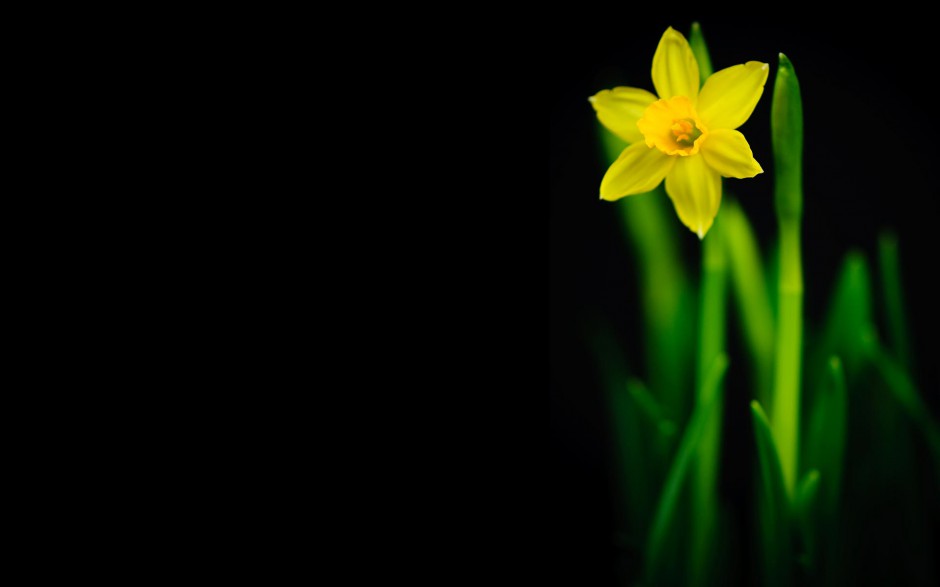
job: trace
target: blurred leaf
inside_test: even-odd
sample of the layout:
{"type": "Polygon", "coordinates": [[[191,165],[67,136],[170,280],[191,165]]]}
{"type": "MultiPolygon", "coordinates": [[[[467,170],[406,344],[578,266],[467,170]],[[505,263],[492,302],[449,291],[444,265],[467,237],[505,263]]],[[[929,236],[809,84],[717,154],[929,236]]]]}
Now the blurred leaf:
{"type": "Polygon", "coordinates": [[[680,493],[707,423],[720,403],[722,395],[720,384],[728,365],[727,355],[722,354],[714,361],[706,382],[708,402],[697,405],[684,432],[661,493],[647,543],[646,562],[646,571],[647,581],[652,585],[658,584],[657,577],[663,567],[664,555],[664,546],[668,534],[675,520],[680,493]]]}
{"type": "MultiPolygon", "coordinates": [[[[598,122],[597,124],[598,134],[601,144],[605,161],[608,166],[612,164],[630,144],[609,131],[598,122]]],[[[598,182],[598,190],[600,183],[598,182]]]]}
{"type": "Polygon", "coordinates": [[[597,323],[589,337],[609,407],[610,421],[614,443],[613,459],[619,499],[615,500],[620,512],[618,525],[621,530],[629,534],[642,534],[648,523],[650,509],[652,505],[652,490],[654,479],[646,448],[648,436],[641,426],[640,407],[631,397],[628,372],[623,353],[616,341],[610,328],[602,323],[597,323]]]}
{"type": "MultiPolygon", "coordinates": [[[[670,201],[661,186],[652,192],[628,197],[611,204],[599,203],[604,206],[616,206],[622,220],[627,241],[634,253],[631,260],[636,266],[623,268],[638,274],[642,302],[641,315],[644,321],[646,367],[644,380],[649,384],[649,388],[669,415],[680,422],[687,414],[690,396],[687,392],[691,377],[690,366],[693,366],[694,330],[687,327],[694,322],[694,288],[690,286],[678,247],[679,238],[688,232],[675,218],[670,201]]],[[[616,159],[628,144],[598,123],[597,127],[601,144],[608,163],[616,159]]]]}
{"type": "Polygon", "coordinates": [[[805,467],[819,469],[823,475],[823,509],[829,514],[833,514],[837,508],[841,484],[847,431],[847,397],[844,374],[841,361],[836,355],[829,360],[825,385],[820,393],[816,394],[810,414],[810,420],[803,460],[805,467]]]}
{"type": "MultiPolygon", "coordinates": [[[[708,237],[702,243],[702,267],[699,314],[699,350],[696,403],[709,405],[714,395],[720,395],[720,385],[716,388],[711,386],[710,371],[718,357],[726,352],[727,265],[723,235],[723,219],[717,217],[708,237]]],[[[692,551],[691,566],[692,584],[699,585],[709,583],[718,509],[717,485],[721,440],[723,404],[719,401],[706,422],[698,447],[693,474],[692,491],[691,536],[692,551]]]]}
{"type": "Polygon", "coordinates": [[[766,286],[771,304],[772,322],[775,326],[778,318],[779,304],[780,251],[779,241],[773,240],[769,245],[765,259],[767,267],[766,276],[766,286]]]}
{"type": "Polygon", "coordinates": [[[908,329],[903,298],[897,237],[889,232],[879,236],[879,263],[883,289],[888,338],[890,342],[892,350],[906,369],[912,368],[908,329]]]}
{"type": "Polygon", "coordinates": [[[820,475],[818,470],[812,469],[804,476],[798,485],[794,501],[794,505],[793,509],[797,516],[804,516],[811,512],[815,505],[818,492],[820,475]]]}
{"type": "Polygon", "coordinates": [[[855,372],[870,343],[873,321],[870,271],[863,255],[855,250],[846,255],[836,283],[827,314],[819,345],[814,355],[814,373],[818,374],[816,380],[823,381],[824,374],[829,357],[837,354],[844,360],[846,369],[851,373],[855,372]]]}
{"type": "Polygon", "coordinates": [[[800,429],[801,379],[803,364],[803,282],[801,246],[803,126],[802,103],[799,83],[791,62],[781,52],[775,81],[771,110],[771,135],[774,158],[774,192],[780,244],[778,317],[776,331],[773,393],[770,413],[786,490],[791,496],[796,485],[800,429]]]}
{"type": "Polygon", "coordinates": [[[764,559],[764,585],[789,585],[790,567],[789,504],[779,457],[775,441],[766,415],[757,401],[751,401],[751,408],[760,469],[760,498],[761,526],[760,538],[764,559]]]}
{"type": "Polygon", "coordinates": [[[778,217],[782,219],[798,219],[802,212],[802,165],[803,143],[803,117],[800,85],[792,64],[784,54],[780,53],[771,106],[771,123],[774,160],[775,201],[778,217]]]}
{"type": "Polygon", "coordinates": [[[699,22],[693,22],[691,26],[691,30],[689,38],[689,42],[698,64],[700,75],[700,80],[703,85],[705,81],[713,72],[712,63],[699,22]]]}
{"type": "Polygon", "coordinates": [[[733,198],[725,198],[721,216],[725,248],[729,263],[732,287],[741,318],[738,322],[740,326],[754,365],[753,386],[757,400],[765,405],[769,404],[773,361],[774,335],[773,312],[757,240],[744,212],[733,198]]]}
{"type": "Polygon", "coordinates": [[[665,438],[670,438],[674,437],[678,429],[676,423],[665,415],[663,410],[641,381],[635,378],[631,378],[627,380],[627,390],[633,400],[640,411],[646,418],[652,430],[656,431],[665,438]]]}
{"type": "Polygon", "coordinates": [[[818,539],[815,512],[818,499],[820,480],[820,472],[814,469],[806,473],[798,485],[794,498],[793,511],[799,525],[803,540],[803,552],[800,559],[807,568],[812,568],[815,563],[818,539]]]}
{"type": "Polygon", "coordinates": [[[940,428],[931,416],[928,408],[918,392],[914,383],[901,365],[878,345],[874,345],[870,354],[870,359],[886,383],[888,389],[906,414],[916,425],[925,438],[933,456],[936,473],[940,480],[940,428]]]}

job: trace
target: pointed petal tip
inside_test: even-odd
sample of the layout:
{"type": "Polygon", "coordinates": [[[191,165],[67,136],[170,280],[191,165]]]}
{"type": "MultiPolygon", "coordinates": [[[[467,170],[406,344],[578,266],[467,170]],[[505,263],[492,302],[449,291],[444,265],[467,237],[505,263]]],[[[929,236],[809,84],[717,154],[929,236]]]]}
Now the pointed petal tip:
{"type": "Polygon", "coordinates": [[[586,99],[593,105],[596,100],[596,96],[591,96],[586,99]]]}
{"type": "Polygon", "coordinates": [[[697,231],[697,234],[701,242],[702,239],[703,240],[705,234],[700,225],[697,231]]]}

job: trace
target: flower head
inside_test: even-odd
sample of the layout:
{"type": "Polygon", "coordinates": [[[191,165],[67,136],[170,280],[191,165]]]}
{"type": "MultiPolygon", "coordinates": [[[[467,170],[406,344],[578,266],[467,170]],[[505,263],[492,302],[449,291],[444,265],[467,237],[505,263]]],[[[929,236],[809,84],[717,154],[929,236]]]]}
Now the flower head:
{"type": "Polygon", "coordinates": [[[702,239],[712,225],[721,202],[721,177],[749,178],[763,172],[743,135],[737,129],[749,118],[762,94],[770,70],[766,63],[752,61],[724,69],[711,75],[700,88],[699,67],[691,48],[683,35],[670,27],[664,32],[653,58],[652,81],[659,97],[643,89],[620,87],[602,91],[589,98],[601,123],[612,132],[631,144],[610,167],[601,182],[600,193],[602,199],[611,201],[652,190],[664,179],[667,192],[682,223],[702,239]]]}

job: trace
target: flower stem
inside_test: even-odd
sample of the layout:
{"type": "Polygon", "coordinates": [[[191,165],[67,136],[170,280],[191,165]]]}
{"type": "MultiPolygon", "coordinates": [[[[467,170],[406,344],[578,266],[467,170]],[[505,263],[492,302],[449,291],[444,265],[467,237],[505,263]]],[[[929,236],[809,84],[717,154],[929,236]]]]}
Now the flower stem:
{"type": "Polygon", "coordinates": [[[773,96],[771,123],[775,168],[775,200],[780,236],[779,298],[776,346],[772,426],[778,449],[787,493],[792,497],[794,491],[798,469],[803,287],[800,241],[800,233],[802,206],[802,154],[803,132],[802,108],[799,84],[791,62],[781,53],[773,96]]]}
{"type": "MultiPolygon", "coordinates": [[[[618,203],[629,244],[635,252],[636,267],[630,269],[639,275],[645,326],[646,381],[652,393],[663,406],[670,418],[680,421],[684,419],[689,408],[689,379],[687,370],[692,360],[693,330],[688,327],[694,313],[694,295],[682,263],[678,243],[682,228],[674,222],[670,203],[661,186],[649,194],[625,198],[618,203]]],[[[598,130],[607,161],[611,164],[628,144],[598,124],[598,130]]]]}
{"type": "Polygon", "coordinates": [[[692,489],[692,585],[709,585],[710,562],[713,558],[711,550],[716,543],[713,536],[716,530],[718,508],[717,483],[721,442],[722,410],[720,383],[717,389],[709,385],[709,372],[717,358],[725,352],[726,340],[726,312],[727,264],[725,252],[723,221],[716,219],[715,224],[702,242],[702,269],[699,320],[699,354],[698,358],[696,404],[701,407],[716,402],[714,408],[705,422],[696,457],[692,489]]]}
{"type": "Polygon", "coordinates": [[[728,366],[728,356],[722,353],[717,356],[708,370],[703,386],[704,393],[711,401],[697,404],[684,431],[661,492],[650,529],[646,550],[646,584],[651,585],[663,584],[659,576],[664,569],[666,539],[670,529],[677,517],[679,498],[688,472],[694,460],[707,423],[722,400],[723,394],[721,383],[728,366]]]}

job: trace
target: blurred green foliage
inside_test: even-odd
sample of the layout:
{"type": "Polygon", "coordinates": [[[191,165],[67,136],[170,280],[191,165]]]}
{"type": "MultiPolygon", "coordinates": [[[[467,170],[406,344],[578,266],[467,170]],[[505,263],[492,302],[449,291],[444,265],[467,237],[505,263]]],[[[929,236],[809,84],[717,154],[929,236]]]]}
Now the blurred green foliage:
{"type": "MultiPolygon", "coordinates": [[[[802,211],[802,100],[793,65],[781,54],[771,105],[776,207],[780,231],[765,257],[744,210],[727,193],[716,223],[702,243],[700,284],[692,282],[677,245],[686,231],[675,219],[662,188],[618,201],[626,240],[635,260],[644,321],[643,361],[627,361],[612,329],[600,323],[591,331],[591,342],[607,392],[614,442],[618,513],[617,526],[623,544],[643,566],[626,572],[625,585],[723,585],[734,561],[718,551],[722,542],[748,542],[761,560],[749,582],[762,585],[936,584],[931,556],[936,540],[921,513],[937,500],[940,483],[940,428],[923,400],[914,375],[900,264],[899,238],[887,232],[878,242],[878,289],[864,255],[852,250],[844,258],[821,325],[803,330],[800,222],[802,211]],[[753,431],[753,500],[740,504],[725,504],[717,488],[722,461],[722,413],[747,406],[725,406],[723,380],[728,368],[744,370],[752,391],[750,408],[753,431]],[[727,521],[726,508],[752,507],[753,532],[743,537],[727,521]],[[738,364],[729,365],[727,323],[735,315],[746,356],[738,364]],[[870,505],[886,500],[896,500],[897,515],[888,520],[868,520],[870,505]],[[887,343],[878,338],[876,300],[881,300],[887,343]],[[924,454],[931,467],[918,468],[924,454]]],[[[694,24],[689,39],[704,79],[712,68],[700,26],[694,24]]],[[[626,144],[598,125],[600,142],[608,163],[616,159],[626,144]]]]}

